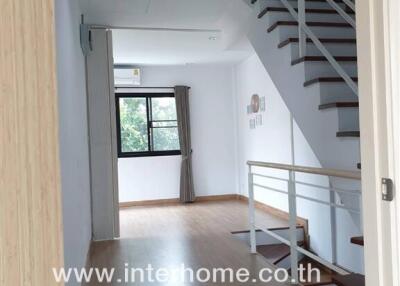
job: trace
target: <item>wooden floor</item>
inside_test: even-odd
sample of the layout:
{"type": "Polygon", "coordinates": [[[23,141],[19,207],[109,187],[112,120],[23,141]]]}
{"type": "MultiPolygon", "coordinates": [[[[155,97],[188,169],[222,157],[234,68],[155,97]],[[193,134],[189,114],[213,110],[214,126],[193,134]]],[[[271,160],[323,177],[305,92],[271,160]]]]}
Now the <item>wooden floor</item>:
{"type": "MultiPolygon", "coordinates": [[[[98,267],[117,267],[116,272],[120,271],[120,277],[124,270],[124,266],[126,262],[131,267],[145,267],[150,263],[154,267],[178,267],[183,263],[187,267],[198,269],[202,267],[210,268],[217,267],[238,269],[244,267],[257,275],[259,270],[266,267],[273,268],[259,255],[251,255],[246,244],[234,238],[230,232],[248,229],[248,212],[247,205],[240,201],[227,201],[223,202],[205,202],[186,205],[180,205],[136,207],[121,210],[121,240],[96,242],[92,245],[89,260],[89,266],[98,267]]],[[[288,226],[286,221],[260,211],[256,213],[257,223],[271,228],[288,226]]],[[[224,285],[224,283],[212,284],[199,284],[193,283],[189,285],[224,285]]],[[[154,283],[135,283],[142,285],[162,285],[154,283]]],[[[106,285],[127,285],[118,282],[106,285]]],[[[260,282],[248,284],[255,285],[267,285],[260,282]]],[[[269,285],[282,285],[272,281],[269,285]]],[[[226,283],[232,285],[245,285],[243,284],[226,283]]],[[[93,282],[88,285],[101,285],[93,282]]],[[[179,286],[175,283],[171,284],[161,284],[179,286]]]]}

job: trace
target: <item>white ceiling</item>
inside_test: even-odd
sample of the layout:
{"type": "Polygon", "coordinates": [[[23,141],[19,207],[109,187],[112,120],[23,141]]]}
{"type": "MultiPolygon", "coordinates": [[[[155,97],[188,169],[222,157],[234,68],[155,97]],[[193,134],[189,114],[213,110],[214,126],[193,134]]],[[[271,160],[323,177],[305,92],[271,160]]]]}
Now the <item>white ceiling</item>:
{"type": "Polygon", "coordinates": [[[113,31],[114,59],[115,63],[120,63],[144,65],[165,65],[207,63],[227,63],[238,62],[246,58],[253,53],[251,46],[244,35],[251,11],[243,0],[112,0],[82,0],[85,12],[85,23],[123,27],[163,28],[168,30],[135,30],[117,29],[113,31]],[[196,31],[179,31],[175,29],[195,29],[196,31]]]}

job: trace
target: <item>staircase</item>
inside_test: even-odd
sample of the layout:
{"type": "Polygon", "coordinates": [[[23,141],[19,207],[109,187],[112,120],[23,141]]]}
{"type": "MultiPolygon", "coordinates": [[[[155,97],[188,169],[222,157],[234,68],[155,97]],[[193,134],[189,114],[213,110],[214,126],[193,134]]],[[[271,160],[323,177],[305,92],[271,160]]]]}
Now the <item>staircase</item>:
{"type": "MultiPolygon", "coordinates": [[[[322,167],[350,170],[355,170],[360,161],[359,140],[359,114],[358,97],[321,52],[310,38],[306,38],[306,55],[299,57],[299,40],[298,23],[280,0],[254,0],[252,5],[258,5],[258,9],[254,9],[254,18],[259,19],[251,24],[248,35],[250,41],[272,79],[293,116],[321,163],[322,167]]],[[[337,62],[353,81],[357,84],[357,54],[355,29],[324,0],[306,0],[306,24],[337,62]]],[[[341,1],[334,1],[354,19],[354,12],[341,1]]],[[[297,13],[297,0],[287,0],[297,13]]]]}
{"type": "MultiPolygon", "coordinates": [[[[310,264],[313,269],[319,269],[321,275],[319,281],[316,276],[312,276],[310,281],[301,285],[305,286],[317,286],[321,285],[332,286],[365,286],[365,280],[363,275],[353,273],[348,275],[339,275],[325,266],[301,254],[299,256],[299,265],[303,265],[305,269],[310,264]]],[[[257,244],[257,252],[265,258],[267,262],[279,268],[287,269],[290,274],[290,247],[269,236],[260,230],[256,230],[257,244]]],[[[306,240],[308,235],[303,226],[297,226],[297,244],[308,250],[306,240]]],[[[246,230],[242,231],[235,231],[231,234],[236,238],[244,242],[248,243],[250,238],[250,230],[246,230]]],[[[285,227],[268,229],[273,232],[289,239],[290,231],[288,227],[285,227]]],[[[351,238],[351,242],[360,245],[360,240],[364,241],[362,237],[351,238]]],[[[302,277],[308,277],[305,272],[302,277]]]]}
{"type": "MultiPolygon", "coordinates": [[[[349,0],[305,0],[305,27],[312,32],[305,36],[305,53],[300,54],[301,37],[298,20],[300,14],[297,0],[249,0],[248,4],[255,6],[253,20],[248,31],[248,38],[295,120],[320,162],[323,168],[329,168],[347,170],[357,170],[360,166],[360,150],[359,107],[357,85],[358,79],[356,33],[354,26],[355,12],[345,3],[355,4],[349,0]],[[340,7],[340,14],[328,1],[340,7]],[[347,13],[347,20],[341,15],[343,11],[347,13]],[[323,45],[322,51],[315,39],[323,45]]],[[[306,285],[322,285],[360,286],[364,285],[364,276],[358,274],[338,275],[320,268],[325,278],[320,284],[311,283],[306,285]]],[[[287,246],[278,244],[276,245],[259,245],[257,249],[268,261],[277,266],[289,256],[287,246]]],[[[348,238],[350,243],[362,245],[364,240],[360,237],[348,238]]],[[[331,185],[343,187],[342,182],[331,181],[331,185]]],[[[353,185],[349,188],[359,188],[353,185]]]]}

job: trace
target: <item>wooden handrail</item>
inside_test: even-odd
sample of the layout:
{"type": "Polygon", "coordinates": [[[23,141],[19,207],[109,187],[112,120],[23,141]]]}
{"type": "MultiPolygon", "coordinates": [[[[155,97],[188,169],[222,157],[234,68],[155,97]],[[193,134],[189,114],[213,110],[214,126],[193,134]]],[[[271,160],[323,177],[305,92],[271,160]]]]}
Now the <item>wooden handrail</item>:
{"type": "Polygon", "coordinates": [[[251,166],[268,168],[292,171],[303,173],[315,174],[342,178],[358,180],[361,180],[361,171],[349,171],[345,170],[331,169],[311,167],[292,165],[276,163],[267,162],[253,161],[247,161],[247,165],[251,166]]]}

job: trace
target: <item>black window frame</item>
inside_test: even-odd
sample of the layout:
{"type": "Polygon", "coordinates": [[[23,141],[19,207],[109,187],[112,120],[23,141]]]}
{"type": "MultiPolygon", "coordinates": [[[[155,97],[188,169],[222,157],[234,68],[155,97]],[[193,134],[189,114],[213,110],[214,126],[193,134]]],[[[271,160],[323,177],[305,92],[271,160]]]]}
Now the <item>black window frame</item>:
{"type": "Polygon", "coordinates": [[[118,156],[119,158],[142,157],[165,156],[174,156],[181,155],[181,150],[154,151],[152,151],[152,129],[157,128],[152,125],[152,122],[165,122],[170,120],[152,120],[151,118],[152,114],[151,107],[152,109],[151,98],[175,98],[174,93],[132,93],[116,92],[115,97],[117,133],[117,140],[118,156]],[[148,147],[149,151],[127,152],[122,152],[121,134],[120,113],[119,103],[121,98],[146,98],[146,107],[147,125],[148,147]]]}

